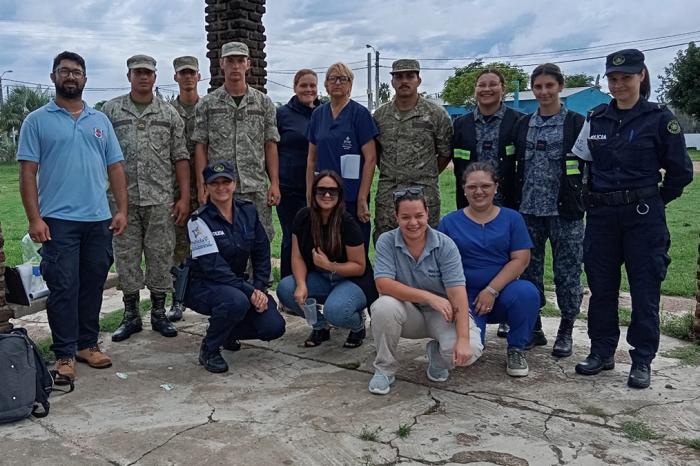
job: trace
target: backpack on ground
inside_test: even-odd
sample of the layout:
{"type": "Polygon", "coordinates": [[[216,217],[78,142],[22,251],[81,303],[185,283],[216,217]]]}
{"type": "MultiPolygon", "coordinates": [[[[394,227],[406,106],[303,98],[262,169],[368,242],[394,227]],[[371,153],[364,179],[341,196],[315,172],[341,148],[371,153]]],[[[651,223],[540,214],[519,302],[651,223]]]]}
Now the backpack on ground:
{"type": "Polygon", "coordinates": [[[53,378],[51,373],[47,368],[34,342],[29,338],[25,329],[21,328],[16,328],[7,333],[0,333],[0,424],[17,421],[33,415],[38,418],[48,416],[50,406],[48,399],[53,387],[53,378]],[[42,407],[44,411],[37,411],[42,407]]]}

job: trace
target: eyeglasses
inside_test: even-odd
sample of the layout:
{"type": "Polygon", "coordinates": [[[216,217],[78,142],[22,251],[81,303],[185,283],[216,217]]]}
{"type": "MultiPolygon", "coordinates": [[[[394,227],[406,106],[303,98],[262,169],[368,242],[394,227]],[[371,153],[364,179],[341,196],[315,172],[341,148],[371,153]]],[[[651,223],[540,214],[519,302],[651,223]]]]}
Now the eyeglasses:
{"type": "Polygon", "coordinates": [[[61,68],[57,68],[56,72],[60,78],[66,78],[72,75],[73,77],[77,78],[81,78],[85,76],[85,74],[83,70],[77,69],[61,68]]]}
{"type": "Polygon", "coordinates": [[[348,76],[340,75],[336,76],[334,75],[332,76],[328,76],[326,79],[327,82],[334,83],[342,83],[342,84],[350,82],[350,78],[348,76]]]}
{"type": "Polygon", "coordinates": [[[475,192],[478,190],[485,192],[489,191],[495,187],[495,183],[486,183],[488,184],[476,185],[467,185],[465,186],[465,190],[471,192],[475,192]]]}
{"type": "Polygon", "coordinates": [[[332,198],[334,199],[338,197],[339,195],[339,188],[323,187],[318,187],[314,189],[314,194],[319,197],[324,197],[327,195],[332,198]]]}
{"type": "Polygon", "coordinates": [[[403,199],[408,196],[423,196],[423,187],[409,187],[404,189],[395,191],[393,193],[393,198],[395,203],[403,199]]]}

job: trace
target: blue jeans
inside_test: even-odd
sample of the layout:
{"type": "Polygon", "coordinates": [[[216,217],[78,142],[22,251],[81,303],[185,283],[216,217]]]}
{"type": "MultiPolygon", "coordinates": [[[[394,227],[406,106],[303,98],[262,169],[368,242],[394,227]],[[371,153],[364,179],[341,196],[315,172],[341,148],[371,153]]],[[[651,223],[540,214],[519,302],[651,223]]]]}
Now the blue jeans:
{"type": "Polygon", "coordinates": [[[280,256],[281,262],[280,272],[282,278],[291,275],[292,225],[295,217],[299,210],[306,206],[307,202],[305,192],[288,188],[282,188],[280,204],[276,208],[282,231],[281,252],[280,256]]]}
{"type": "MultiPolygon", "coordinates": [[[[314,298],[319,303],[324,304],[324,314],[319,312],[317,322],[312,328],[317,329],[324,329],[327,324],[326,320],[336,327],[346,328],[356,332],[364,329],[364,321],[362,312],[366,305],[366,299],[364,293],[360,287],[351,281],[337,275],[326,272],[310,271],[305,279],[309,298],[314,298]]],[[[296,282],[293,276],[287,276],[279,284],[276,291],[279,299],[285,307],[302,316],[304,312],[294,300],[294,292],[296,288],[296,282]]]]}
{"type": "Polygon", "coordinates": [[[51,348],[57,358],[73,357],[78,350],[96,346],[99,334],[99,315],[102,303],[103,288],[110,267],[113,262],[112,241],[112,233],[109,227],[111,220],[92,222],[83,222],[44,218],[50,230],[52,240],[43,243],[40,253],[42,257],[40,268],[50,292],[47,302],[47,313],[53,341],[51,348]]]}
{"type": "Polygon", "coordinates": [[[485,328],[487,323],[508,323],[510,328],[507,337],[508,348],[524,349],[529,341],[539,312],[540,296],[536,286],[526,280],[516,279],[505,286],[496,299],[492,310],[487,315],[476,315],[473,303],[481,290],[475,289],[468,289],[470,312],[481,332],[482,343],[485,343],[485,328]]]}
{"type": "Polygon", "coordinates": [[[186,306],[201,314],[209,316],[209,325],[204,341],[209,351],[216,351],[228,341],[233,340],[246,340],[257,339],[265,341],[270,341],[281,337],[285,332],[285,322],[283,317],[279,314],[275,300],[268,294],[268,305],[266,310],[261,313],[254,309],[249,299],[242,291],[230,285],[203,280],[196,279],[191,282],[187,292],[185,302],[186,306]]]}

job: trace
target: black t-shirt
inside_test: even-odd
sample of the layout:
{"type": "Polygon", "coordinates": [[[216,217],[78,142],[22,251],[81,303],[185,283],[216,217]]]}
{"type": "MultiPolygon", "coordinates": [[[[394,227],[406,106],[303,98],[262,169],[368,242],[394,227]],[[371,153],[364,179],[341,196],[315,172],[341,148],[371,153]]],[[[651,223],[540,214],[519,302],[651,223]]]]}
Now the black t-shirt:
{"type": "MultiPolygon", "coordinates": [[[[292,232],[297,238],[300,252],[308,270],[318,270],[313,262],[312,253],[314,246],[311,232],[310,211],[309,207],[304,207],[296,214],[292,227],[292,232]]],[[[341,230],[342,244],[349,247],[364,245],[364,239],[359,226],[348,212],[345,212],[341,222],[341,230]]],[[[363,291],[366,297],[368,309],[378,296],[374,281],[373,272],[369,259],[366,259],[366,265],[364,275],[357,277],[346,277],[351,281],[358,285],[363,291]]],[[[347,254],[344,246],[339,257],[333,257],[326,251],[324,251],[331,261],[342,263],[347,262],[347,254]]],[[[327,235],[327,227],[323,227],[322,233],[327,235]]]]}
{"type": "MultiPolygon", "coordinates": [[[[300,210],[293,221],[292,232],[297,238],[299,246],[300,252],[306,264],[308,270],[315,270],[316,268],[313,261],[312,252],[314,245],[311,231],[310,208],[306,207],[300,210]]],[[[348,212],[345,212],[341,222],[341,237],[343,245],[352,247],[364,244],[363,235],[358,225],[348,212]]],[[[328,256],[331,261],[342,263],[347,262],[347,255],[346,250],[343,246],[339,257],[334,257],[327,251],[322,251],[328,256]]],[[[328,234],[328,226],[322,226],[322,234],[325,238],[328,234]]]]}

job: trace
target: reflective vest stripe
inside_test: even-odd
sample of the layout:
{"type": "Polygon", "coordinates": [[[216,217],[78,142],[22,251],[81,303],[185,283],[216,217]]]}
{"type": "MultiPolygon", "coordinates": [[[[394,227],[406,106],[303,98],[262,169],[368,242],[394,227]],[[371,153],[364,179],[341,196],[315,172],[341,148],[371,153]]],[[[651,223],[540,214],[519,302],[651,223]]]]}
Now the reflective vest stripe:
{"type": "Polygon", "coordinates": [[[453,154],[454,158],[459,159],[470,160],[471,156],[471,152],[468,150],[455,148],[453,152],[453,154]]]}

